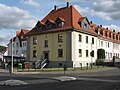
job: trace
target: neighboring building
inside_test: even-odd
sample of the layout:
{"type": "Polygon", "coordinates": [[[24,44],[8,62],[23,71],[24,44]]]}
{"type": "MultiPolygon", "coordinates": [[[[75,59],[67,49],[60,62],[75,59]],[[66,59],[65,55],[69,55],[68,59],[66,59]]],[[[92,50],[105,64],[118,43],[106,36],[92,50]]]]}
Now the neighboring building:
{"type": "Polygon", "coordinates": [[[94,63],[97,58],[97,36],[96,32],[92,29],[90,27],[90,23],[86,17],[82,17],[76,9],[72,6],[71,7],[67,1],[67,6],[63,8],[58,9],[58,8],[56,5],[54,8],[43,20],[37,22],[36,26],[27,34],[28,36],[28,54],[27,59],[33,62],[39,60],[43,61],[45,59],[49,60],[48,68],[49,67],[62,67],[66,64],[69,67],[80,67],[81,62],[83,66],[86,66],[86,64],[94,63]],[[90,53],[93,49],[94,53],[94,56],[92,57],[91,58],[90,53]]]}
{"type": "Polygon", "coordinates": [[[0,53],[0,62],[6,62],[4,60],[4,56],[8,56],[8,48],[5,49],[5,50],[0,53]]]}
{"type": "Polygon", "coordinates": [[[117,34],[114,29],[113,31],[112,31],[107,28],[109,27],[105,28],[101,26],[103,25],[97,26],[96,24],[92,24],[92,22],[90,26],[95,30],[98,35],[97,45],[97,49],[104,49],[105,51],[105,61],[108,62],[112,61],[114,55],[116,58],[120,58],[120,53],[119,55],[120,51],[120,33],[118,32],[117,34]]]}
{"type": "MultiPolygon", "coordinates": [[[[26,34],[30,31],[28,30],[23,30],[19,31],[16,31],[16,35],[13,39],[13,54],[14,58],[17,58],[17,56],[19,60],[21,56],[22,57],[26,58],[27,52],[26,53],[27,49],[27,39],[26,34]]],[[[11,39],[8,45],[8,56],[11,57],[12,53],[12,39],[11,39]]]]}

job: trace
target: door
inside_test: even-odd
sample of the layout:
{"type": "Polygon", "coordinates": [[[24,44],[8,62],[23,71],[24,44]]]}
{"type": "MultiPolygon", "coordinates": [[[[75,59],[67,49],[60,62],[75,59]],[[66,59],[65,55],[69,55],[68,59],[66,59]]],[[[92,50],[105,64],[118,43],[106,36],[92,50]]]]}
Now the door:
{"type": "Polygon", "coordinates": [[[49,59],[49,54],[48,53],[44,53],[44,59],[50,60],[49,59]]]}

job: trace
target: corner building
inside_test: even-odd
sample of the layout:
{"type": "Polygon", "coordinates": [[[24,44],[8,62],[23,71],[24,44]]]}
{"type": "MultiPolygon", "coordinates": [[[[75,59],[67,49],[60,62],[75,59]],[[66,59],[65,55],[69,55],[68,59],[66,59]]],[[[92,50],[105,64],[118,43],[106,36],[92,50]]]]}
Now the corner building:
{"type": "Polygon", "coordinates": [[[44,18],[40,21],[38,21],[34,28],[27,34],[28,38],[27,47],[28,47],[27,52],[27,60],[32,61],[30,62],[35,62],[39,60],[42,62],[46,58],[49,62],[47,66],[50,67],[62,67],[65,65],[67,65],[67,67],[75,67],[86,66],[87,64],[90,65],[90,63],[95,63],[95,62],[97,58],[97,53],[98,45],[97,47],[98,39],[98,33],[92,28],[91,24],[87,18],[80,15],[80,13],[71,5],[67,2],[67,6],[62,8],[58,8],[57,6],[54,6],[54,10],[53,10],[44,18]],[[91,51],[93,51],[93,56],[90,55],[91,51]]]}

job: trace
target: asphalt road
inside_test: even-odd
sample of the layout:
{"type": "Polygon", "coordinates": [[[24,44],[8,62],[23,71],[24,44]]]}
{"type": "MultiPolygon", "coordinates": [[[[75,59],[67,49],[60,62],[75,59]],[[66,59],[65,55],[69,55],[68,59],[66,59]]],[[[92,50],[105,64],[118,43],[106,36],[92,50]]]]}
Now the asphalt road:
{"type": "MultiPolygon", "coordinates": [[[[13,75],[13,79],[17,79],[22,80],[28,83],[28,85],[22,86],[11,86],[13,87],[7,86],[0,86],[0,90],[75,90],[73,89],[78,90],[120,90],[120,69],[116,68],[108,68],[106,69],[93,70],[77,71],[68,71],[67,70],[66,75],[71,76],[73,76],[77,78],[77,80],[75,81],[70,81],[62,82],[52,79],[54,77],[62,76],[63,74],[63,72],[43,72],[39,74],[33,75],[13,75]]],[[[8,74],[4,73],[0,73],[0,81],[9,79],[10,78],[8,74]]]]}

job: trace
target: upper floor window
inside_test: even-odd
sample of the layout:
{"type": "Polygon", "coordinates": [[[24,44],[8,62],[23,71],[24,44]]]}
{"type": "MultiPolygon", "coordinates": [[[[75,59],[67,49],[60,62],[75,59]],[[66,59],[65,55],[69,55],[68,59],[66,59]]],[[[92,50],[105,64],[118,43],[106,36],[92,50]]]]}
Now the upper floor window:
{"type": "Polygon", "coordinates": [[[94,38],[92,36],[92,44],[94,44],[94,38]]]}
{"type": "Polygon", "coordinates": [[[88,36],[86,36],[86,43],[88,43],[88,36]]]}
{"type": "Polygon", "coordinates": [[[82,42],[82,37],[80,33],[79,36],[79,42],[82,42]]]}
{"type": "Polygon", "coordinates": [[[37,37],[33,37],[33,44],[37,44],[37,37]]]}
{"type": "Polygon", "coordinates": [[[103,41],[101,41],[101,46],[103,46],[103,41]]]}
{"type": "Polygon", "coordinates": [[[48,46],[48,40],[45,40],[45,48],[49,47],[48,46]]]}
{"type": "Polygon", "coordinates": [[[27,46],[25,41],[24,43],[23,41],[23,47],[26,47],[27,46]]]}
{"type": "Polygon", "coordinates": [[[108,48],[110,46],[108,42],[108,48]]]}
{"type": "Polygon", "coordinates": [[[58,49],[58,57],[63,57],[63,49],[58,49]]]}
{"type": "Polygon", "coordinates": [[[62,34],[58,34],[58,42],[63,42],[63,35],[62,34]]]}

